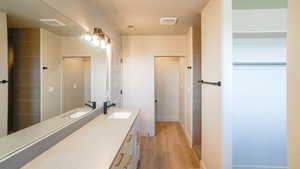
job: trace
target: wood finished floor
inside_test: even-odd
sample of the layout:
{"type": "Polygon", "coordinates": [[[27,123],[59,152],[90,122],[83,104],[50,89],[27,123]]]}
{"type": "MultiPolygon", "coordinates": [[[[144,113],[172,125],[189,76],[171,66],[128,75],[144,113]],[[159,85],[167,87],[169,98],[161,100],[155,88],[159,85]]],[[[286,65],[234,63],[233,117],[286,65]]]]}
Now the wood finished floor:
{"type": "Polygon", "coordinates": [[[181,127],[179,123],[173,122],[157,122],[156,125],[156,137],[141,137],[141,158],[140,162],[139,169],[200,169],[198,160],[192,150],[189,146],[181,127]]]}

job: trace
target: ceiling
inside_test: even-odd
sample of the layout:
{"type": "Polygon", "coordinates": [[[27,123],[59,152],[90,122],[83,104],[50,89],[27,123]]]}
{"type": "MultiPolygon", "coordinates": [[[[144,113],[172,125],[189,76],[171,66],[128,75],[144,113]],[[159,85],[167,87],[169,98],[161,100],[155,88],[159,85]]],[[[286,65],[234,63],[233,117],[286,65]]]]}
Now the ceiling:
{"type": "Polygon", "coordinates": [[[201,8],[205,0],[95,0],[95,3],[104,14],[109,19],[116,25],[119,32],[124,35],[157,35],[180,34],[185,34],[193,22],[195,17],[200,14],[201,8]],[[172,26],[168,25],[160,25],[160,17],[178,17],[179,19],[178,23],[172,26]],[[135,31],[128,31],[128,25],[134,25],[136,29],[135,31]]]}
{"type": "Polygon", "coordinates": [[[81,35],[84,31],[82,27],[60,13],[54,9],[43,3],[39,0],[28,0],[24,1],[16,0],[3,0],[5,1],[0,0],[0,11],[7,13],[8,28],[43,28],[53,32],[59,35],[66,36],[76,36],[81,35]],[[50,26],[40,22],[40,19],[56,19],[65,24],[65,26],[61,27],[56,27],[50,26]]]}

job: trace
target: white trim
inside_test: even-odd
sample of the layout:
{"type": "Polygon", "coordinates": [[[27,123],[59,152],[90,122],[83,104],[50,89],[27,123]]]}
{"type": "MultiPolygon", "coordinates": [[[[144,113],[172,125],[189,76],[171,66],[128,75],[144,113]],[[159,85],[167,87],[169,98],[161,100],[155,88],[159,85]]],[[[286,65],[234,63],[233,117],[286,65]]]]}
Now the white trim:
{"type": "Polygon", "coordinates": [[[43,70],[44,54],[43,56],[44,47],[43,49],[44,43],[43,44],[44,36],[44,29],[40,29],[40,121],[41,123],[44,119],[44,104],[45,106],[44,101],[44,91],[45,93],[44,84],[44,74],[43,70]]]}
{"type": "MultiPolygon", "coordinates": [[[[8,35],[7,28],[7,14],[0,11],[0,80],[8,80],[8,40],[7,33],[8,35]]],[[[7,83],[5,84],[0,84],[0,95],[1,99],[0,106],[0,138],[1,136],[5,136],[7,135],[8,127],[8,89],[9,84],[7,83]]]]}
{"type": "Polygon", "coordinates": [[[192,147],[192,138],[191,137],[186,130],[183,124],[179,122],[180,125],[184,133],[186,140],[187,138],[188,144],[190,147],[191,149],[192,147]]]}
{"type": "Polygon", "coordinates": [[[236,168],[253,168],[257,169],[255,168],[260,169],[288,169],[288,167],[283,166],[279,166],[265,165],[233,165],[233,169],[236,168]]]}
{"type": "Polygon", "coordinates": [[[200,168],[203,169],[207,169],[203,160],[200,160],[200,168]]]}

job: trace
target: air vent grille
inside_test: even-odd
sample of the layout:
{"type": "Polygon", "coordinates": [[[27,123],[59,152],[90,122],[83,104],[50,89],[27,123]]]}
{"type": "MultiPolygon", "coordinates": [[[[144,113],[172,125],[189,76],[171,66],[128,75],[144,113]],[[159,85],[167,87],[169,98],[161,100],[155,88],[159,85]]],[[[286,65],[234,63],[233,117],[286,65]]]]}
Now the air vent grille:
{"type": "Polygon", "coordinates": [[[58,20],[54,19],[40,19],[40,21],[50,26],[55,27],[61,27],[66,26],[64,23],[58,20]]]}
{"type": "Polygon", "coordinates": [[[178,18],[172,17],[163,17],[165,18],[160,18],[160,24],[163,25],[174,25],[178,22],[178,18]]]}

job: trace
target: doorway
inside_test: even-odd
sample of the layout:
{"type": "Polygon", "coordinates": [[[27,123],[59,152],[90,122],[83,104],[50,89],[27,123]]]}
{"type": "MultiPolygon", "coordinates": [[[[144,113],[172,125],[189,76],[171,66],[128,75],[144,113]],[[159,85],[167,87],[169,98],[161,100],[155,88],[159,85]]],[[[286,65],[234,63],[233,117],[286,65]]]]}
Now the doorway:
{"type": "Polygon", "coordinates": [[[91,61],[90,57],[64,57],[63,60],[63,90],[62,94],[63,106],[63,112],[67,112],[76,108],[83,107],[85,102],[86,104],[90,99],[91,101],[91,61]]]}
{"type": "Polygon", "coordinates": [[[184,69],[183,65],[184,61],[184,57],[155,57],[155,116],[155,121],[184,122],[185,120],[185,113],[184,98],[185,94],[184,87],[184,69]]]}

